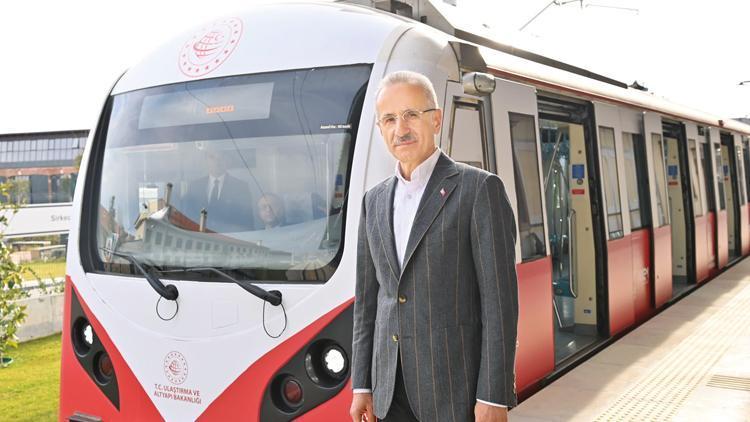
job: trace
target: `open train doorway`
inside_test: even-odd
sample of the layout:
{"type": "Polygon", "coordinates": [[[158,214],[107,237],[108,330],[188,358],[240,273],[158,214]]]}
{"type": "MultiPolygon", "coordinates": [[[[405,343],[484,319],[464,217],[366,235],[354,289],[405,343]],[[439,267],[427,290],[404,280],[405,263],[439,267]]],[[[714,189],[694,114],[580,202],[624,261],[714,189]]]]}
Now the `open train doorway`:
{"type": "Polygon", "coordinates": [[[604,247],[596,247],[596,236],[602,234],[591,211],[598,197],[596,191],[597,182],[592,181],[591,174],[596,174],[590,161],[592,144],[587,138],[591,132],[586,117],[591,115],[585,104],[577,104],[540,96],[538,100],[542,159],[542,171],[553,272],[553,316],[556,365],[596,342],[602,337],[602,325],[606,327],[606,312],[600,312],[599,308],[606,305],[601,286],[597,281],[597,270],[601,268],[604,247]]]}
{"type": "Polygon", "coordinates": [[[663,121],[664,151],[664,160],[666,164],[666,173],[671,229],[672,263],[672,297],[679,296],[695,284],[694,237],[694,222],[692,200],[692,189],[690,178],[687,143],[684,126],[680,123],[668,121],[663,121]]]}

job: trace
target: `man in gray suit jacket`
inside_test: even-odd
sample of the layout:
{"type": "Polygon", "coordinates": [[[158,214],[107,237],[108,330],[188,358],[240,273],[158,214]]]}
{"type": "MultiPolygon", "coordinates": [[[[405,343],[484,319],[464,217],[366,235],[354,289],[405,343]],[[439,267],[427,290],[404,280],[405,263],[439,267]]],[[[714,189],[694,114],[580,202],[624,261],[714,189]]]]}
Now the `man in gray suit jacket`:
{"type": "Polygon", "coordinates": [[[355,297],[352,368],[353,401],[350,412],[353,421],[381,419],[387,421],[507,421],[507,407],[516,404],[514,369],[517,332],[518,304],[515,265],[515,220],[501,180],[495,175],[451,160],[436,147],[436,137],[441,128],[442,116],[432,84],[425,76],[412,72],[394,72],[382,80],[376,99],[378,125],[389,150],[397,160],[396,173],[367,192],[364,197],[358,237],[358,255],[355,297]]]}

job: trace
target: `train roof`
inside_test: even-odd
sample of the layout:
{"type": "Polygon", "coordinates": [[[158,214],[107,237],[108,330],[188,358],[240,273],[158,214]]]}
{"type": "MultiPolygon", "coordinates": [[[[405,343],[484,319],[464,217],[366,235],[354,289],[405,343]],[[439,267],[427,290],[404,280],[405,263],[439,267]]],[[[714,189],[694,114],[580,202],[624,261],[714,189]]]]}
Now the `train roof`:
{"type": "Polygon", "coordinates": [[[750,125],[674,103],[658,96],[629,87],[622,83],[577,67],[500,43],[469,22],[462,22],[451,11],[453,7],[437,1],[411,0],[419,14],[406,17],[362,4],[367,3],[374,6],[376,2],[347,0],[335,2],[280,2],[256,5],[244,13],[219,19],[185,33],[164,44],[124,74],[112,91],[116,94],[142,88],[198,79],[283,70],[365,63],[387,60],[389,52],[383,50],[390,40],[412,27],[426,25],[446,35],[446,40],[477,46],[489,72],[500,77],[534,85],[541,89],[663,114],[668,117],[750,135],[750,125]],[[196,55],[188,48],[197,42],[205,48],[196,55]]]}

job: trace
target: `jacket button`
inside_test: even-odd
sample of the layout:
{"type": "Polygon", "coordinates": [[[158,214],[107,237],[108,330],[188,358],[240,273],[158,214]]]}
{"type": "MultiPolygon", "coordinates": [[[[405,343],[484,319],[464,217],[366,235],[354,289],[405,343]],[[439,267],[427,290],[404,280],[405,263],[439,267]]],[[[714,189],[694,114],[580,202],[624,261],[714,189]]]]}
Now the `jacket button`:
{"type": "Polygon", "coordinates": [[[398,341],[398,335],[394,334],[392,337],[393,341],[396,342],[398,341]]]}
{"type": "Polygon", "coordinates": [[[398,299],[399,303],[404,304],[402,303],[406,303],[406,300],[407,302],[406,296],[403,295],[399,295],[398,299]]]}

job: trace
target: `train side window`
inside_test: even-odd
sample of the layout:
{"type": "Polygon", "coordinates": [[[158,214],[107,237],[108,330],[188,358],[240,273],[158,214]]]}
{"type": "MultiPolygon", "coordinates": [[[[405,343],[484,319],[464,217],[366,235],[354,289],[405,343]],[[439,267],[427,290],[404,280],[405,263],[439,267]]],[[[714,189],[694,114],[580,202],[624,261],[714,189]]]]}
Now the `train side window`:
{"type": "Polygon", "coordinates": [[[619,181],[616,158],[614,129],[606,127],[599,127],[600,144],[601,168],[604,185],[605,201],[605,205],[607,209],[607,218],[610,237],[612,239],[622,237],[624,233],[623,228],[620,198],[619,193],[619,181]]]}
{"type": "Polygon", "coordinates": [[[541,196],[535,124],[534,116],[514,113],[509,113],[514,170],[515,188],[517,200],[518,225],[521,248],[522,260],[525,261],[546,255],[543,210],[541,196]]]}
{"type": "Polygon", "coordinates": [[[453,119],[451,127],[449,156],[456,161],[468,164],[478,168],[487,169],[487,153],[485,149],[486,143],[484,137],[483,123],[481,119],[480,104],[459,101],[455,101],[454,106],[453,119]]]}
{"type": "Polygon", "coordinates": [[[691,180],[692,196],[694,213],[695,217],[704,215],[702,204],[702,193],[698,175],[698,166],[696,146],[696,142],[693,138],[688,140],[689,148],[688,152],[690,163],[689,162],[691,180]]]}
{"type": "Polygon", "coordinates": [[[664,159],[665,158],[661,134],[652,133],[651,136],[655,179],[656,189],[656,205],[658,217],[658,228],[669,224],[669,214],[666,208],[668,202],[666,188],[666,177],[664,159]]]}
{"type": "Polygon", "coordinates": [[[742,147],[738,145],[735,147],[736,151],[737,174],[740,196],[740,204],[743,205],[747,203],[747,195],[745,183],[745,168],[743,160],[742,147]]]}
{"type": "Polygon", "coordinates": [[[699,152],[701,162],[703,167],[704,181],[706,188],[707,203],[708,207],[708,212],[715,212],[716,210],[713,180],[713,173],[711,169],[711,161],[706,157],[710,157],[710,144],[706,143],[702,143],[699,152]]]}
{"type": "Polygon", "coordinates": [[[721,145],[717,143],[714,147],[715,159],[717,171],[715,174],[717,182],[719,198],[719,210],[722,211],[726,209],[726,205],[724,185],[724,177],[728,177],[729,172],[728,169],[728,163],[723,163],[721,149],[721,145]]]}
{"type": "Polygon", "coordinates": [[[743,149],[743,160],[745,172],[745,187],[746,187],[745,191],[746,195],[750,196],[750,158],[747,140],[747,138],[743,137],[743,143],[742,141],[743,149]]]}
{"type": "Polygon", "coordinates": [[[631,230],[636,230],[648,225],[648,215],[645,208],[642,204],[641,198],[645,198],[648,193],[648,185],[645,166],[645,153],[642,148],[642,137],[637,134],[623,132],[623,141],[628,198],[628,203],[631,221],[631,230]]]}

